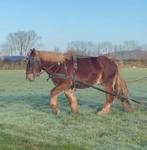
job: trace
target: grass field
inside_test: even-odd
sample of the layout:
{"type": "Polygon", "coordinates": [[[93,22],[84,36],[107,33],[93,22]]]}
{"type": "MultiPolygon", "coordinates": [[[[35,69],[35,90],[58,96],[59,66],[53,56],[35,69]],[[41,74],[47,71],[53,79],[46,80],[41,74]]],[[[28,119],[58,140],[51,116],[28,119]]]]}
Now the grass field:
{"type": "MultiPolygon", "coordinates": [[[[112,108],[112,112],[108,115],[104,116],[99,116],[95,114],[96,110],[101,107],[104,101],[104,95],[101,93],[92,89],[78,90],[76,92],[79,104],[79,115],[74,115],[69,113],[70,111],[67,100],[63,94],[61,94],[58,100],[62,112],[58,115],[53,115],[49,106],[49,92],[53,86],[50,82],[46,82],[47,76],[43,74],[41,77],[37,78],[35,82],[29,82],[25,80],[25,71],[4,71],[0,70],[0,150],[72,150],[136,150],[147,150],[147,108],[131,103],[134,109],[134,113],[127,113],[123,112],[119,101],[115,101],[112,108]]],[[[141,80],[138,82],[128,82],[128,86],[131,94],[136,96],[147,97],[147,80],[141,80]]],[[[126,69],[122,71],[126,81],[138,79],[147,75],[147,69],[126,69]]]]}

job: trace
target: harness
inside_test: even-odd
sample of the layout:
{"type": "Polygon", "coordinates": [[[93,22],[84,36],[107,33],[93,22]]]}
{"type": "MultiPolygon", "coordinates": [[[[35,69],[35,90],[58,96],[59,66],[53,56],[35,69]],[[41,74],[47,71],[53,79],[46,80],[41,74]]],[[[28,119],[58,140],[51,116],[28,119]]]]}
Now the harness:
{"type": "MultiPolygon", "coordinates": [[[[72,80],[73,84],[73,89],[76,90],[76,84],[81,84],[85,86],[90,87],[97,90],[110,95],[115,96],[122,101],[126,99],[130,100],[134,102],[143,106],[147,106],[147,103],[145,102],[141,102],[137,100],[130,97],[123,96],[121,95],[116,91],[112,92],[112,93],[100,88],[90,84],[86,83],[82,81],[76,80],[76,73],[78,69],[77,59],[80,58],[88,58],[84,56],[80,57],[79,57],[75,55],[73,55],[73,69],[72,73],[73,71],[73,76],[68,76],[65,74],[61,73],[57,73],[56,74],[57,70],[53,73],[49,72],[47,72],[49,76],[47,80],[52,79],[59,79],[68,80],[72,80]]],[[[40,62],[40,60],[36,57],[29,57],[28,60],[29,60],[31,65],[32,65],[32,72],[35,78],[36,75],[35,68],[36,70],[37,66],[40,62]]],[[[67,68],[66,63],[64,63],[64,67],[66,72],[67,72],[67,68]]],[[[49,67],[50,69],[56,65],[58,64],[54,64],[49,67]]],[[[43,73],[43,72],[36,74],[39,75],[43,73]]],[[[47,71],[46,69],[49,69],[47,68],[44,69],[47,71]]],[[[26,74],[27,76],[27,71],[26,74]]]]}
{"type": "Polygon", "coordinates": [[[75,55],[73,55],[73,80],[72,78],[73,86],[74,90],[76,90],[76,74],[78,67],[77,60],[77,56],[75,55]]]}
{"type": "MultiPolygon", "coordinates": [[[[57,68],[54,72],[54,73],[49,72],[48,70],[50,70],[57,65],[60,65],[58,64],[53,63],[50,67],[46,68],[44,66],[44,70],[46,70],[49,75],[49,78],[46,80],[49,80],[51,78],[59,78],[68,79],[72,79],[74,89],[76,89],[75,81],[76,77],[76,73],[78,68],[77,60],[77,56],[75,55],[74,54],[72,59],[73,63],[73,69],[72,73],[73,75],[72,77],[68,77],[66,73],[67,73],[67,67],[65,62],[63,62],[64,67],[65,71],[65,74],[61,73],[57,73],[57,72],[59,68],[58,66],[57,68]]],[[[37,74],[37,76],[41,74],[42,74],[42,72],[40,73],[36,73],[35,69],[36,70],[37,69],[40,62],[40,60],[36,57],[30,57],[32,56],[28,57],[27,59],[30,63],[30,67],[32,68],[32,71],[34,78],[37,74]]],[[[27,75],[27,72],[26,73],[27,75]]]]}
{"type": "Polygon", "coordinates": [[[73,74],[72,76],[69,76],[65,73],[67,73],[67,67],[65,62],[62,63],[64,63],[63,66],[64,64],[65,74],[61,73],[56,73],[56,71],[53,73],[47,72],[49,76],[48,77],[47,81],[50,79],[54,79],[52,78],[56,79],[71,80],[72,80],[73,89],[76,90],[76,73],[78,69],[77,59],[78,59],[76,55],[74,55],[72,59],[73,65],[72,75],[73,74]]]}

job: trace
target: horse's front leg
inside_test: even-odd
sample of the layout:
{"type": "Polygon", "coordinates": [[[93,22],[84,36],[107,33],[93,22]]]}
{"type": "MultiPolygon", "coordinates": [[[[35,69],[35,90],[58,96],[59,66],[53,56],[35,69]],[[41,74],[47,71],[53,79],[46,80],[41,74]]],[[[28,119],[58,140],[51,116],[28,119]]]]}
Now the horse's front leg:
{"type": "Polygon", "coordinates": [[[68,89],[69,89],[70,85],[70,82],[64,82],[58,85],[54,88],[51,90],[50,95],[51,96],[50,99],[50,105],[53,113],[58,114],[60,111],[57,100],[58,95],[62,92],[68,89]]]}
{"type": "Polygon", "coordinates": [[[60,111],[58,106],[57,99],[59,93],[57,93],[55,89],[56,88],[52,89],[50,96],[51,96],[50,101],[50,106],[52,110],[53,113],[58,114],[60,111]]]}
{"type": "Polygon", "coordinates": [[[72,89],[67,89],[69,90],[65,90],[64,92],[69,102],[69,104],[71,108],[71,112],[76,113],[77,113],[78,109],[78,104],[76,98],[72,89]]]}

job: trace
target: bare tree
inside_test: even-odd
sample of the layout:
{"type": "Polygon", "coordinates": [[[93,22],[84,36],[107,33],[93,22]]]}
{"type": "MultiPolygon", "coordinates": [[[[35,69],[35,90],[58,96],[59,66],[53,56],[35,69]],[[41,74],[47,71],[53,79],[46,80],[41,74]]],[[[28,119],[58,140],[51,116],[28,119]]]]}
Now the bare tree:
{"type": "Polygon", "coordinates": [[[61,52],[60,48],[56,47],[52,50],[55,52],[61,52]]]}
{"type": "Polygon", "coordinates": [[[90,42],[80,41],[73,41],[69,43],[68,44],[68,48],[67,46],[68,51],[70,51],[76,54],[81,55],[94,55],[94,56],[99,54],[99,51],[97,45],[92,42],[88,41],[90,42]]]}
{"type": "Polygon", "coordinates": [[[124,40],[123,47],[124,49],[122,50],[125,50],[130,51],[138,48],[139,46],[137,42],[133,40],[126,40],[125,42],[124,40]]]}
{"type": "Polygon", "coordinates": [[[29,49],[36,46],[38,42],[41,38],[37,35],[35,31],[31,30],[32,31],[18,31],[14,33],[10,33],[7,37],[7,39],[5,43],[3,45],[3,49],[6,49],[11,55],[14,54],[19,53],[19,55],[25,55],[29,49]]]}
{"type": "Polygon", "coordinates": [[[147,51],[147,44],[143,44],[142,49],[142,50],[147,51]]]}
{"type": "MultiPolygon", "coordinates": [[[[123,58],[128,57],[126,58],[132,57],[132,51],[143,50],[147,50],[147,44],[141,45],[139,45],[136,41],[132,40],[127,40],[120,44],[113,44],[112,42],[108,41],[99,42],[96,44],[92,42],[82,41],[73,41],[69,43],[68,44],[68,51],[70,51],[76,54],[83,55],[97,56],[101,54],[109,54],[109,56],[123,58]]],[[[137,53],[134,53],[134,58],[137,58],[137,53]]]]}
{"type": "Polygon", "coordinates": [[[8,55],[12,56],[14,52],[13,51],[10,46],[6,43],[3,43],[1,46],[2,49],[1,50],[3,54],[4,55],[8,55]]]}
{"type": "Polygon", "coordinates": [[[109,53],[114,52],[114,44],[113,46],[112,42],[106,41],[102,42],[100,42],[97,44],[98,50],[99,48],[100,53],[105,54],[109,53]]]}

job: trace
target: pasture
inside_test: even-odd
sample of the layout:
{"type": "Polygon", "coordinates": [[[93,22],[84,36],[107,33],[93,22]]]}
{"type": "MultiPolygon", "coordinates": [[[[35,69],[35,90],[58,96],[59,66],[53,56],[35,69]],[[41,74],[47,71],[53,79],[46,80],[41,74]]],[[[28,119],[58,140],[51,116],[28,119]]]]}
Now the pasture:
{"type": "MultiPolygon", "coordinates": [[[[119,150],[147,150],[147,108],[143,107],[131,102],[134,109],[134,113],[126,113],[122,111],[121,103],[117,100],[115,102],[112,107],[112,111],[109,115],[101,116],[96,115],[95,112],[101,107],[104,102],[104,94],[91,88],[83,90],[77,90],[76,95],[78,99],[79,107],[79,115],[70,114],[70,109],[67,100],[63,94],[60,95],[58,101],[60,106],[61,112],[58,116],[51,113],[51,109],[49,107],[49,92],[53,86],[51,82],[46,81],[48,75],[43,74],[33,82],[25,81],[25,70],[0,70],[0,150],[66,150],[119,150]]],[[[147,97],[147,80],[145,79],[138,82],[127,82],[130,93],[135,96],[147,97]]],[[[138,79],[147,75],[147,68],[141,69],[123,69],[123,75],[126,81],[138,79]]]]}

